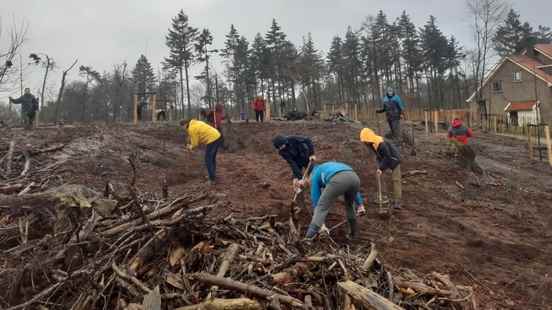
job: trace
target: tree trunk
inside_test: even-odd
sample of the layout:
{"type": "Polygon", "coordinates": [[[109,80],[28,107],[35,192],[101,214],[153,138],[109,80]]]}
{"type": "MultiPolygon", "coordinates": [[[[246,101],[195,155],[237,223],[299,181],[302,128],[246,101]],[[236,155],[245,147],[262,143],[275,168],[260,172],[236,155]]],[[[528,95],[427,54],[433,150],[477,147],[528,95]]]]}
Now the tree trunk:
{"type": "Polygon", "coordinates": [[[187,101],[187,118],[191,118],[192,117],[191,112],[191,98],[189,84],[189,66],[188,61],[185,61],[185,71],[186,83],[187,101]]]}
{"type": "Polygon", "coordinates": [[[179,71],[180,87],[180,102],[181,116],[184,117],[185,106],[184,103],[184,91],[183,72],[183,68],[181,67],[179,67],[179,71]]]}

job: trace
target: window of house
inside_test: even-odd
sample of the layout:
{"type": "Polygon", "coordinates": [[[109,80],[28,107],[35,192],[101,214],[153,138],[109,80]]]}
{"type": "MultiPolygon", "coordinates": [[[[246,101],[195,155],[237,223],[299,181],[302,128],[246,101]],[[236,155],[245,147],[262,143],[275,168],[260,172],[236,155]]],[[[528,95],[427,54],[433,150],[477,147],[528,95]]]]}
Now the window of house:
{"type": "Polygon", "coordinates": [[[496,92],[502,92],[503,88],[502,90],[502,81],[500,80],[496,81],[494,81],[492,85],[493,91],[496,92]]]}
{"type": "Polygon", "coordinates": [[[516,71],[518,72],[513,72],[512,77],[514,82],[521,82],[522,80],[522,76],[520,71],[516,71]]]}

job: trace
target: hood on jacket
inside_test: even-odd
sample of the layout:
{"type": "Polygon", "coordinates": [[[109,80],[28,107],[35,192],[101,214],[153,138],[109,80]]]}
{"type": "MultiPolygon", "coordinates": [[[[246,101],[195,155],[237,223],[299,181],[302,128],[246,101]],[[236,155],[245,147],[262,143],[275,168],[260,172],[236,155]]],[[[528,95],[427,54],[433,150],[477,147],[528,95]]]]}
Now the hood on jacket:
{"type": "Polygon", "coordinates": [[[288,143],[288,139],[285,137],[280,135],[276,135],[278,136],[274,137],[272,141],[274,146],[276,149],[280,149],[281,147],[282,146],[288,143]]]}
{"type": "Polygon", "coordinates": [[[453,119],[452,123],[452,127],[454,128],[458,128],[462,126],[463,125],[463,121],[460,119],[457,118],[453,119]]]}
{"type": "Polygon", "coordinates": [[[360,137],[361,142],[365,143],[369,143],[373,144],[374,150],[377,150],[380,144],[384,141],[383,137],[380,136],[376,134],[375,133],[372,129],[368,128],[365,128],[361,130],[360,137]]]}

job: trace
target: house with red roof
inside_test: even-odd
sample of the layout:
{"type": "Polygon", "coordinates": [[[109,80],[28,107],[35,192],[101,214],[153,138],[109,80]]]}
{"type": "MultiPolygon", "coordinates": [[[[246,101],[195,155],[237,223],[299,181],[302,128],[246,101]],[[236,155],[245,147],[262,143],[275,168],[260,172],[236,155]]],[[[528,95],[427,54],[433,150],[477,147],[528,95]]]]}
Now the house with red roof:
{"type": "Polygon", "coordinates": [[[519,126],[541,122],[552,124],[552,44],[538,44],[519,55],[505,57],[490,71],[483,83],[481,90],[483,100],[478,100],[478,95],[476,91],[467,101],[482,114],[487,113],[493,115],[505,115],[511,125],[519,126]]]}

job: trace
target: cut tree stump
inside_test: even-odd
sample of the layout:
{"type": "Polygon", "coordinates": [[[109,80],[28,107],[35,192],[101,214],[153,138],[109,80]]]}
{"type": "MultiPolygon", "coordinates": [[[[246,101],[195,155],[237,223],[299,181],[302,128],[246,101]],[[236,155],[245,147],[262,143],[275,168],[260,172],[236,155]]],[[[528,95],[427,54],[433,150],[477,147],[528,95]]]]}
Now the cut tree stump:
{"type": "Polygon", "coordinates": [[[337,285],[357,303],[368,309],[383,310],[403,310],[403,309],[387,299],[371,290],[360,285],[352,281],[348,281],[344,282],[339,282],[337,285]]]}

